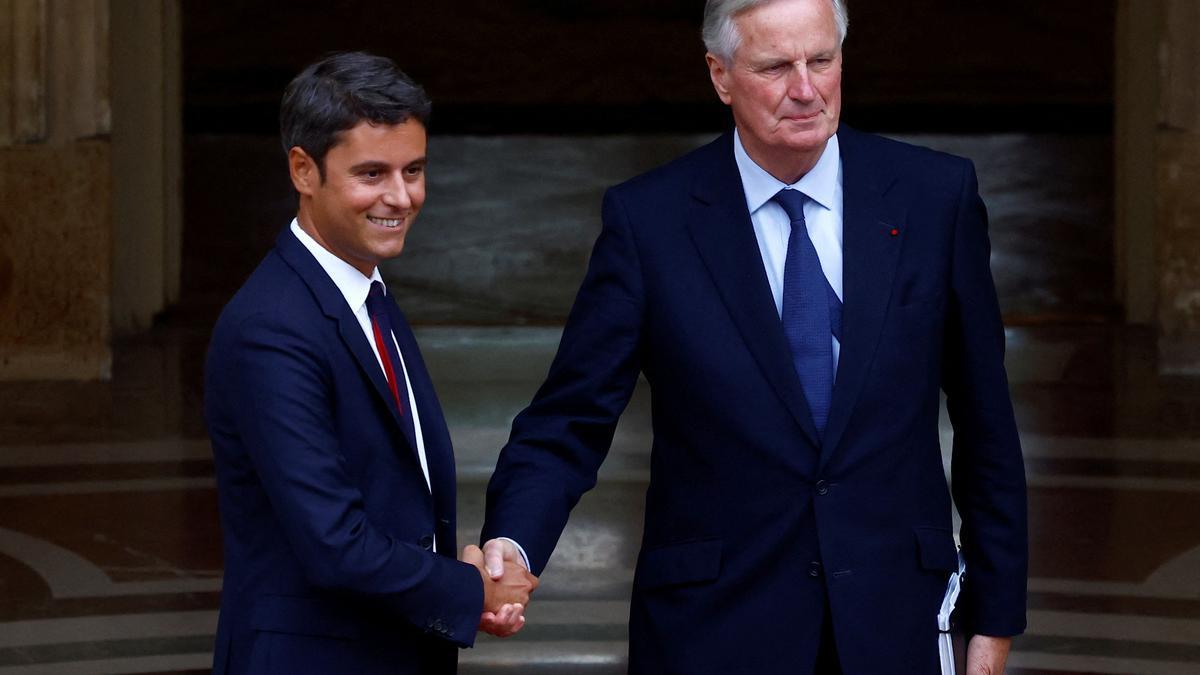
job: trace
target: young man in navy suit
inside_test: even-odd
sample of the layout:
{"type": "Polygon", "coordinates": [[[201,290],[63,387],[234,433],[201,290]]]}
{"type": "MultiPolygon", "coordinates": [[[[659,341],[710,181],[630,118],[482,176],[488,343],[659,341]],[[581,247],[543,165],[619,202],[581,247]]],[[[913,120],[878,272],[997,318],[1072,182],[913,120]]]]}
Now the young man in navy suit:
{"type": "Polygon", "coordinates": [[[953,496],[962,517],[961,541],[968,571],[962,603],[971,675],[1002,672],[1012,636],[1024,630],[1027,536],[1024,468],[1003,364],[1004,334],[990,269],[986,217],[970,161],[840,127],[842,49],[847,23],[842,0],[708,0],[704,25],[709,71],[718,96],[731,107],[736,130],[679,159],[609,190],[602,205],[603,228],[546,381],[529,407],[518,416],[489,488],[484,551],[492,574],[502,577],[501,562],[524,559],[540,574],[579,496],[591,487],[640,373],[651,387],[654,436],[642,547],[634,578],[629,634],[629,670],[634,673],[840,673],[860,675],[938,673],[937,614],[949,574],[959,567],[937,429],[942,390],[954,425],[953,496]]]}
{"type": "Polygon", "coordinates": [[[462,562],[455,560],[455,471],[449,435],[431,382],[412,333],[379,274],[378,264],[399,254],[425,198],[426,128],[430,106],[425,94],[388,59],[359,52],[330,56],[305,69],[288,87],[281,106],[281,134],[299,204],[297,217],[280,233],[276,245],[225,308],[215,328],[207,362],[205,410],[215,458],[225,553],[225,573],[214,663],[214,673],[454,673],[458,647],[473,645],[478,627],[503,636],[519,630],[535,578],[514,566],[499,583],[484,572],[481,550],[469,546],[462,562]]]}

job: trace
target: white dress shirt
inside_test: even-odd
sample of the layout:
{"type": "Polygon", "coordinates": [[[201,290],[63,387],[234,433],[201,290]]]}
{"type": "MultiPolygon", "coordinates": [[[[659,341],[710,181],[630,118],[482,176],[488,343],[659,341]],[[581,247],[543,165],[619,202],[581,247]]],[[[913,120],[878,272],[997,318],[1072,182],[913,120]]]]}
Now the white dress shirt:
{"type": "MultiPolygon", "coordinates": [[[[369,279],[358,270],[323,247],[300,227],[297,220],[293,219],[289,229],[312,254],[343,295],[355,315],[385,377],[386,373],[380,353],[376,344],[366,301],[373,281],[383,281],[377,267],[369,279]]],[[[427,486],[431,491],[431,485],[419,415],[403,355],[393,334],[392,337],[404,374],[410,408],[420,464],[427,486]]]]}
{"type": "MultiPolygon", "coordinates": [[[[777,312],[781,316],[784,272],[788,241],[791,231],[790,219],[782,207],[771,198],[786,186],[798,190],[810,198],[803,204],[807,229],[820,261],[824,275],[839,299],[843,299],[842,275],[843,209],[842,167],[837,135],[831,137],[816,165],[795,183],[788,185],[775,178],[753,161],[746,152],[739,135],[735,130],[734,139],[734,153],[751,219],[777,312]]],[[[840,357],[840,342],[831,336],[835,369],[840,357]]]]}

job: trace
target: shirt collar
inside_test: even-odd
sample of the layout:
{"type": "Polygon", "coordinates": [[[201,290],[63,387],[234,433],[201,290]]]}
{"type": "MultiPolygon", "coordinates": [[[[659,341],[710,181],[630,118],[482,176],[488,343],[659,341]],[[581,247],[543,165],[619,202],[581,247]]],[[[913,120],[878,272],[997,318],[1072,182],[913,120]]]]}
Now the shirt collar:
{"type": "Polygon", "coordinates": [[[298,220],[294,218],[290,226],[291,231],[312,254],[343,295],[352,310],[357,312],[365,303],[373,281],[383,281],[377,266],[373,269],[371,277],[366,277],[358,270],[326,249],[299,226],[298,220]]]}
{"type": "Polygon", "coordinates": [[[834,208],[841,163],[838,139],[836,134],[830,137],[823,152],[815,166],[795,183],[788,185],[775,178],[750,158],[741,142],[739,133],[735,128],[734,137],[734,154],[750,213],[754,213],[782,189],[789,187],[800,191],[827,210],[834,208]]]}

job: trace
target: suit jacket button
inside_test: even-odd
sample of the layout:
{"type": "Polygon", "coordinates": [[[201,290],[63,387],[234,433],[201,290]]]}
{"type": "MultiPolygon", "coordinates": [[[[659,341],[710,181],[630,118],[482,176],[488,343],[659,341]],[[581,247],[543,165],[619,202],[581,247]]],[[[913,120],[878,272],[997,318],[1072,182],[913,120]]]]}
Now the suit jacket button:
{"type": "Polygon", "coordinates": [[[821,564],[815,561],[810,563],[809,574],[812,578],[817,578],[821,576],[821,564]]]}
{"type": "Polygon", "coordinates": [[[420,538],[418,543],[423,549],[428,550],[432,550],[433,546],[434,538],[430,535],[425,535],[420,538]]]}
{"type": "Polygon", "coordinates": [[[817,493],[822,496],[827,494],[829,490],[828,483],[824,480],[818,480],[815,486],[817,493]]]}

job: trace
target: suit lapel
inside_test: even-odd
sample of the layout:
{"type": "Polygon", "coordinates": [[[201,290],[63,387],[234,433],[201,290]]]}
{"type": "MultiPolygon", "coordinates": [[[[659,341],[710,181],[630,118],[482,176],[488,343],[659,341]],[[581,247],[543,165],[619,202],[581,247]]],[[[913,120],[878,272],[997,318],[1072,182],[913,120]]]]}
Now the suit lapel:
{"type": "Polygon", "coordinates": [[[693,187],[693,199],[686,219],[692,239],[712,277],[724,304],[765,377],[772,385],[812,444],[819,447],[818,436],[798,378],[774,303],[753,229],[733,154],[732,134],[726,134],[706,148],[711,156],[707,163],[708,171],[702,172],[693,187]]]}
{"type": "Polygon", "coordinates": [[[357,318],[336,286],[313,256],[291,232],[288,227],[277,238],[276,248],[287,263],[295,269],[301,278],[309,287],[325,315],[338,323],[338,331],[343,343],[353,356],[391,416],[392,421],[398,426],[415,457],[417,448],[403,431],[404,427],[395,409],[389,385],[357,318]]]}
{"type": "Polygon", "coordinates": [[[843,192],[843,336],[830,413],[826,429],[819,467],[823,467],[840,442],[862,388],[878,342],[889,300],[905,226],[905,212],[890,209],[883,199],[896,178],[879,172],[877,158],[864,151],[862,135],[843,126],[838,136],[842,156],[843,192]]]}

